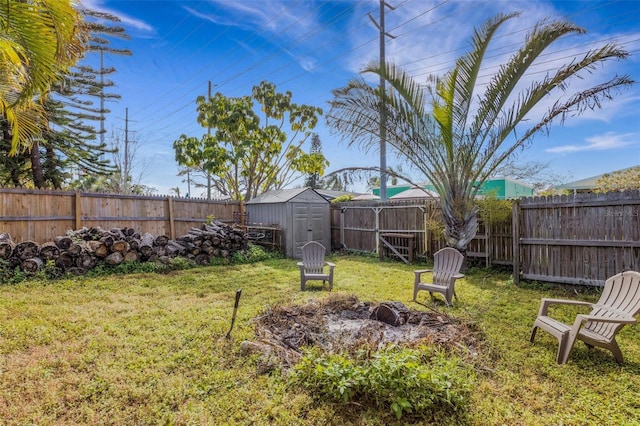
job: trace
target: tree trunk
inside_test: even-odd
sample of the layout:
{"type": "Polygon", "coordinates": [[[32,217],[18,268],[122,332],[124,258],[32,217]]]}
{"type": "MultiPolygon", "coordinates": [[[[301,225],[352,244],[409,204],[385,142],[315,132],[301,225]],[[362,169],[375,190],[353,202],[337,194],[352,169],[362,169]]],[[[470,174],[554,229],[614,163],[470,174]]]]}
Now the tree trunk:
{"type": "Polygon", "coordinates": [[[91,253],[86,251],[84,251],[78,255],[76,259],[76,266],[86,270],[92,269],[96,266],[98,262],[98,258],[91,253]]]}
{"type": "Polygon", "coordinates": [[[40,248],[35,242],[30,241],[27,241],[20,243],[15,247],[14,252],[19,259],[24,260],[38,256],[40,248]]]}
{"type": "Polygon", "coordinates": [[[89,241],[87,241],[87,245],[90,251],[93,252],[96,257],[101,258],[101,259],[106,257],[110,252],[109,248],[101,241],[93,240],[89,241]]]}
{"type": "Polygon", "coordinates": [[[109,265],[117,265],[122,263],[124,259],[124,257],[121,253],[117,252],[114,252],[105,257],[104,262],[108,264],[109,265]]]}
{"type": "Polygon", "coordinates": [[[69,248],[73,241],[72,240],[69,236],[57,236],[53,240],[57,247],[61,249],[62,250],[66,250],[69,248]]]}
{"type": "Polygon", "coordinates": [[[11,237],[8,233],[2,233],[0,236],[0,259],[9,259],[13,252],[15,248],[15,244],[11,237]]]}
{"type": "Polygon", "coordinates": [[[63,252],[62,251],[55,261],[55,266],[61,269],[66,271],[67,270],[75,265],[75,260],[74,256],[67,252],[63,252]]]}
{"type": "Polygon", "coordinates": [[[43,244],[42,245],[40,251],[40,256],[45,262],[49,260],[54,260],[60,255],[60,250],[58,246],[53,242],[48,242],[43,244]]]}
{"type": "Polygon", "coordinates": [[[41,270],[42,269],[44,264],[43,260],[38,257],[32,257],[34,258],[29,258],[24,260],[21,264],[21,267],[25,272],[34,273],[41,270]]]}
{"type": "Polygon", "coordinates": [[[140,253],[134,250],[130,250],[124,254],[124,261],[127,262],[139,262],[141,259],[140,253]]]}
{"type": "Polygon", "coordinates": [[[114,252],[118,252],[124,255],[130,248],[129,244],[124,240],[116,240],[118,241],[114,241],[113,245],[111,246],[111,250],[114,252]]]}
{"type": "Polygon", "coordinates": [[[32,176],[33,182],[35,187],[41,189],[45,187],[45,180],[42,168],[40,151],[39,148],[39,144],[37,141],[33,141],[31,148],[30,155],[31,166],[32,176]]]}

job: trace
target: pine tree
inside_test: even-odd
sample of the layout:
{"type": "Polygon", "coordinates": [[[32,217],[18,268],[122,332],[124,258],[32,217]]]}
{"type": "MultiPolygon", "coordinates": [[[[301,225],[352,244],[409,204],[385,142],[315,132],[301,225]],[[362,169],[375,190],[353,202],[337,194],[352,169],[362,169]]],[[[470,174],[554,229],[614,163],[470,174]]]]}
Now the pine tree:
{"type": "MultiPolygon", "coordinates": [[[[315,173],[311,173],[307,175],[304,186],[312,188],[317,189],[322,187],[322,181],[320,176],[317,172],[315,173]]],[[[311,139],[310,154],[322,154],[322,147],[321,141],[318,135],[314,133],[311,139]]]]}
{"type": "Polygon", "coordinates": [[[110,112],[105,106],[105,101],[119,99],[120,95],[106,92],[106,89],[116,86],[113,81],[104,77],[117,72],[113,67],[104,67],[103,62],[104,54],[132,55],[130,50],[110,47],[110,38],[128,39],[124,27],[107,24],[120,22],[119,18],[111,14],[84,9],[85,24],[90,35],[86,52],[100,55],[100,65],[97,69],[88,65],[77,65],[66,75],[64,80],[53,87],[53,94],[46,104],[50,124],[39,144],[34,144],[31,153],[32,179],[36,187],[52,186],[59,189],[70,175],[69,168],[76,168],[86,174],[104,176],[110,175],[115,171],[115,167],[105,155],[113,152],[103,140],[105,115],[110,112]],[[99,135],[101,140],[97,141],[99,135]]]}

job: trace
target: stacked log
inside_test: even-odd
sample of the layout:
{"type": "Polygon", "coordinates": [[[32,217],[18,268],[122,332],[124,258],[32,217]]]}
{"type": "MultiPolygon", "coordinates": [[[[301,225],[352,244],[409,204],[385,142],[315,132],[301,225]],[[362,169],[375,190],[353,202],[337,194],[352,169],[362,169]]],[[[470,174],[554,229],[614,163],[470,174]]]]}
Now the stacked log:
{"type": "Polygon", "coordinates": [[[76,230],[67,231],[65,235],[56,237],[51,241],[40,245],[30,240],[16,244],[8,233],[0,233],[0,260],[4,260],[4,266],[13,269],[17,267],[26,272],[33,273],[42,269],[50,262],[57,272],[80,275],[100,264],[117,265],[123,262],[141,262],[156,261],[168,263],[174,258],[181,257],[193,260],[198,265],[208,265],[214,257],[230,258],[235,252],[247,250],[248,236],[242,229],[217,221],[192,228],[188,233],[173,240],[165,235],[155,236],[149,233],[140,234],[131,228],[114,228],[107,230],[97,227],[86,227],[76,230]]]}

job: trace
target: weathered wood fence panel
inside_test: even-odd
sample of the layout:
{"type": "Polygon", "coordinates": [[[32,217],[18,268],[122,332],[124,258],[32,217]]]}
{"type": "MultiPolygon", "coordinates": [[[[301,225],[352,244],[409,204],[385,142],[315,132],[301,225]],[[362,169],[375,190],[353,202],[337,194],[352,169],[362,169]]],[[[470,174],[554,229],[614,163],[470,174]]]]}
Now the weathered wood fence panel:
{"type": "Polygon", "coordinates": [[[186,234],[190,228],[206,221],[208,217],[223,221],[231,221],[234,213],[240,210],[240,203],[236,202],[152,196],[132,196],[108,194],[14,189],[0,189],[0,232],[8,232],[16,242],[29,241],[40,243],[51,241],[54,237],[64,235],[67,230],[84,227],[99,226],[105,229],[130,227],[141,233],[147,232],[156,235],[166,235],[172,238],[186,234]]]}
{"type": "MultiPolygon", "coordinates": [[[[519,278],[573,284],[602,285],[605,279],[623,270],[640,270],[640,191],[629,191],[624,193],[582,194],[567,196],[525,198],[515,204],[512,222],[486,228],[481,224],[478,235],[469,245],[467,255],[490,265],[513,265],[515,281],[519,278]]],[[[421,201],[400,204],[367,202],[363,203],[350,202],[332,206],[332,240],[337,247],[343,244],[346,248],[371,252],[378,252],[379,234],[383,232],[412,233],[416,235],[418,256],[428,257],[445,245],[443,239],[427,230],[427,219],[439,219],[438,204],[421,201]]]]}
{"type": "MultiPolygon", "coordinates": [[[[627,269],[640,270],[640,191],[629,191],[624,193],[582,194],[567,196],[525,198],[515,204],[512,222],[480,229],[479,235],[469,246],[470,257],[486,259],[488,264],[513,265],[515,281],[521,278],[572,284],[601,285],[607,277],[627,269]]],[[[104,194],[14,189],[0,189],[0,232],[8,232],[16,242],[31,241],[43,243],[63,234],[68,230],[99,225],[103,228],[130,227],[139,232],[175,237],[186,234],[190,228],[211,218],[229,222],[242,213],[240,202],[216,201],[167,197],[145,197],[104,194]]],[[[417,257],[429,257],[446,244],[440,236],[434,234],[427,225],[430,220],[439,220],[440,211],[436,201],[419,201],[371,202],[353,202],[333,204],[331,208],[332,246],[370,252],[378,252],[381,233],[398,233],[415,235],[417,257]]]]}
{"type": "Polygon", "coordinates": [[[599,194],[581,194],[550,197],[534,197],[521,199],[514,209],[513,225],[517,232],[517,237],[514,241],[515,257],[514,277],[528,279],[571,284],[602,285],[607,278],[625,270],[640,270],[640,191],[628,191],[599,194]]]}
{"type": "Polygon", "coordinates": [[[416,246],[416,254],[420,256],[432,254],[444,244],[438,238],[434,238],[431,232],[427,230],[426,221],[434,215],[434,211],[440,209],[434,201],[389,201],[385,203],[365,201],[363,202],[352,202],[333,204],[331,212],[333,246],[368,252],[378,252],[380,241],[380,234],[393,233],[411,234],[415,236],[416,246]]]}

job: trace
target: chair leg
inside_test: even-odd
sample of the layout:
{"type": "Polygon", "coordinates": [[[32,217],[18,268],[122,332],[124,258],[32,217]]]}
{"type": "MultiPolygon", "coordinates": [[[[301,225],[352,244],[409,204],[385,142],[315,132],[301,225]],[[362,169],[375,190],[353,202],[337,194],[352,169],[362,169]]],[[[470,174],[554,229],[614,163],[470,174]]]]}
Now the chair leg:
{"type": "Polygon", "coordinates": [[[621,351],[615,339],[611,341],[607,347],[610,349],[614,356],[617,362],[622,365],[624,362],[623,356],[621,351]]]}
{"type": "Polygon", "coordinates": [[[534,341],[538,327],[539,326],[534,326],[531,333],[530,340],[531,343],[534,343],[534,341]]]}
{"type": "Polygon", "coordinates": [[[557,364],[565,364],[568,360],[569,355],[571,351],[575,341],[575,336],[573,336],[571,332],[567,332],[558,337],[559,345],[557,357],[557,364]]]}

